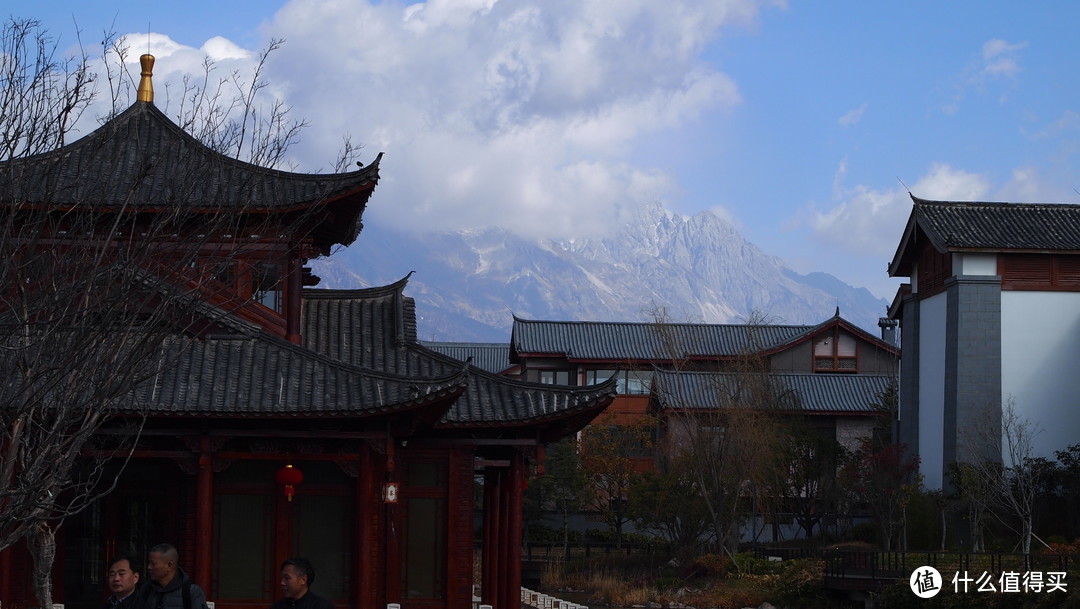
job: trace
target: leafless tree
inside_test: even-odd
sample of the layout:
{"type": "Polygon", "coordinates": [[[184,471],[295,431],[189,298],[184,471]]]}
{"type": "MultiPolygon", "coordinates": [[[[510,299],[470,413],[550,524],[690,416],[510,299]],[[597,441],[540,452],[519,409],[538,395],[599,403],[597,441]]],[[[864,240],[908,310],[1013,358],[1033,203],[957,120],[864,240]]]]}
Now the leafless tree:
{"type": "Polygon", "coordinates": [[[581,461],[583,470],[590,487],[586,500],[588,507],[601,515],[612,533],[616,547],[621,547],[623,528],[632,518],[627,503],[631,487],[640,474],[637,463],[653,450],[651,432],[654,426],[652,419],[647,417],[619,423],[612,415],[605,415],[583,431],[581,442],[581,461]]]}
{"type": "MultiPolygon", "coordinates": [[[[748,323],[744,352],[731,361],[717,362],[723,373],[702,376],[709,405],[681,403],[682,397],[674,395],[660,395],[666,432],[665,445],[660,449],[670,458],[686,459],[693,464],[688,471],[706,505],[715,537],[722,551],[733,556],[740,538],[741,527],[756,506],[773,498],[771,491],[778,471],[784,471],[780,447],[783,440],[783,427],[778,421],[777,412],[786,405],[785,395],[769,372],[768,359],[760,354],[758,331],[764,320],[748,323]]],[[[690,366],[683,356],[687,349],[662,321],[655,326],[672,353],[671,366],[677,370],[687,370],[690,366]]]]}
{"type": "MultiPolygon", "coordinates": [[[[962,479],[971,484],[971,475],[979,480],[981,493],[991,513],[1007,527],[1016,522],[1020,528],[1018,546],[1023,554],[1030,554],[1032,539],[1037,537],[1034,532],[1035,503],[1044,484],[1047,471],[1044,460],[1033,457],[1034,439],[1040,431],[1036,425],[1018,413],[1014,399],[1010,397],[1001,405],[1000,426],[983,425],[970,430],[967,436],[960,440],[972,462],[962,464],[961,471],[968,471],[970,476],[962,479]]],[[[995,421],[997,417],[978,417],[983,421],[995,421]]]]}
{"type": "MultiPolygon", "coordinates": [[[[258,235],[267,233],[269,219],[252,220],[253,215],[208,196],[189,204],[209,191],[200,177],[216,171],[199,155],[159,162],[149,158],[140,168],[139,181],[117,194],[107,177],[124,173],[114,139],[93,140],[79,158],[95,160],[80,167],[60,157],[36,157],[70,143],[71,128],[95,100],[97,75],[87,54],[61,60],[54,42],[35,20],[10,20],[0,33],[0,480],[0,551],[24,539],[35,560],[35,587],[41,607],[52,607],[50,573],[55,552],[54,532],[67,516],[77,513],[113,488],[122,467],[104,468],[108,455],[124,458],[133,447],[142,420],[128,416],[131,435],[100,436],[95,433],[119,412],[140,413],[136,389],[179,354],[197,332],[236,304],[233,288],[253,271],[242,267],[244,255],[260,245],[258,235]]],[[[264,116],[259,98],[261,66],[279,42],[273,42],[246,88],[240,88],[230,112],[218,115],[215,105],[225,99],[186,88],[184,98],[206,103],[181,107],[183,125],[203,125],[203,142],[262,163],[278,163],[302,124],[288,121],[286,107],[273,102],[264,116]]],[[[122,100],[125,79],[113,70],[125,67],[123,44],[106,41],[105,50],[117,54],[107,71],[112,101],[122,100]]],[[[272,228],[283,233],[279,218],[272,228]]]]}

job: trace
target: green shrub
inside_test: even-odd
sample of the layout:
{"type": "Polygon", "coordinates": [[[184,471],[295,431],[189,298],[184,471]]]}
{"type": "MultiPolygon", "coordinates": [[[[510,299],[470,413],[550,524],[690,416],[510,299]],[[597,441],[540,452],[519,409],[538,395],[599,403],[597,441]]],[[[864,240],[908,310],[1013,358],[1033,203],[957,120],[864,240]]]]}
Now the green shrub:
{"type": "Polygon", "coordinates": [[[780,573],[782,570],[782,562],[770,561],[763,558],[759,558],[754,552],[743,552],[735,555],[734,562],[737,570],[740,575],[752,574],[757,575],[767,575],[780,573]]]}

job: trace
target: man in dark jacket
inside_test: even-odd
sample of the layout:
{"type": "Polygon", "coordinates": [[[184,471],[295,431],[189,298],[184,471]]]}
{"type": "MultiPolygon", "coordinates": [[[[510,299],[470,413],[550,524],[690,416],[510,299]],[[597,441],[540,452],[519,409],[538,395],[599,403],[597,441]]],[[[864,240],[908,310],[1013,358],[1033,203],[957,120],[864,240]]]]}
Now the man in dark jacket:
{"type": "Polygon", "coordinates": [[[103,609],[138,609],[138,597],[136,589],[140,576],[136,566],[137,562],[125,554],[112,558],[108,565],[107,578],[107,585],[111,593],[105,604],[103,609]]]}
{"type": "Polygon", "coordinates": [[[178,566],[178,552],[171,544],[158,544],[149,551],[147,574],[149,581],[144,594],[141,595],[144,605],[141,609],[206,609],[206,599],[203,590],[191,581],[187,574],[178,566]]]}
{"type": "Polygon", "coordinates": [[[280,584],[284,597],[271,605],[271,609],[333,609],[332,603],[310,591],[310,586],[315,582],[315,572],[310,562],[304,558],[294,557],[282,562],[280,584]]]}

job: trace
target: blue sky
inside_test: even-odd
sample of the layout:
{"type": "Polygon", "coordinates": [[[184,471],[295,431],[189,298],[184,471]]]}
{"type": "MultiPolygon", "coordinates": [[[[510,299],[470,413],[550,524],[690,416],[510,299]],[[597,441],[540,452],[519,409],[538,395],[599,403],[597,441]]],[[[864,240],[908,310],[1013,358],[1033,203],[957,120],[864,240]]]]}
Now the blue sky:
{"type": "Polygon", "coordinates": [[[825,271],[890,299],[898,283],[884,274],[911,207],[904,185],[920,198],[1080,203],[1080,94],[1076,66],[1080,58],[1079,5],[1073,2],[934,2],[622,0],[435,0],[419,3],[314,0],[153,3],[7,1],[7,13],[38,18],[65,45],[75,43],[74,22],[91,52],[106,28],[127,36],[136,56],[148,45],[158,58],[155,77],[161,107],[163,84],[198,70],[204,53],[216,58],[218,74],[249,71],[257,52],[272,37],[287,40],[266,69],[270,90],[310,123],[291,160],[298,170],[326,170],[346,133],[365,146],[363,157],[386,151],[382,181],[366,216],[368,222],[427,230],[499,224],[524,235],[582,239],[629,217],[638,204],[657,200],[679,215],[711,210],[732,221],[750,241],[802,272],[825,271]]]}

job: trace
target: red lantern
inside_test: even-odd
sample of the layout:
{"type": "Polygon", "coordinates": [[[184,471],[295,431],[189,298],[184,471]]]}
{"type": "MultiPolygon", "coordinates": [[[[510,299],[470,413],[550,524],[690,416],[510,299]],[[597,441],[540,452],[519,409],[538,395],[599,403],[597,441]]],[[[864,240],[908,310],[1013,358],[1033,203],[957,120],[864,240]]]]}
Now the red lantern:
{"type": "Polygon", "coordinates": [[[303,475],[301,471],[289,463],[276,472],[275,479],[279,485],[283,485],[286,499],[291,502],[295,494],[295,485],[300,484],[303,480],[303,475]]]}

